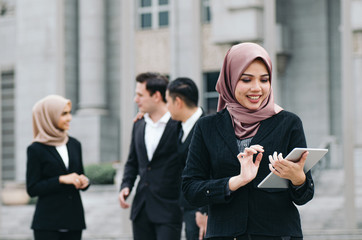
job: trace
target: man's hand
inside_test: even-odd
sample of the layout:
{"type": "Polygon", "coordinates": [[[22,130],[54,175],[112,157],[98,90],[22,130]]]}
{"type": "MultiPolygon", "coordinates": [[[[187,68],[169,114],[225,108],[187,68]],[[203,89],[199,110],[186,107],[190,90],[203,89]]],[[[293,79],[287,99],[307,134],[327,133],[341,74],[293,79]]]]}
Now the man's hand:
{"type": "Polygon", "coordinates": [[[203,215],[201,212],[197,211],[195,214],[196,224],[199,228],[199,240],[203,240],[204,237],[206,233],[207,227],[207,221],[208,217],[207,215],[203,215]]]}
{"type": "Polygon", "coordinates": [[[130,190],[127,186],[126,188],[124,188],[120,191],[119,196],[120,206],[125,209],[130,207],[130,206],[126,201],[127,197],[129,196],[130,190]]]}

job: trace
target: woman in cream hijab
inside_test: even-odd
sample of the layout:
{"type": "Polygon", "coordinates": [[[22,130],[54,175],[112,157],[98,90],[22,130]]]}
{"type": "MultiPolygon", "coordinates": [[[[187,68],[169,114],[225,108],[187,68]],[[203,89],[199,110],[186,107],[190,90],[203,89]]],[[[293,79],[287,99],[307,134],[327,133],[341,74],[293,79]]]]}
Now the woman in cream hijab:
{"type": "Polygon", "coordinates": [[[33,108],[33,141],[27,150],[27,164],[26,181],[28,194],[32,197],[38,197],[35,211],[31,227],[34,231],[34,236],[35,240],[47,240],[52,239],[77,240],[81,239],[82,231],[85,227],[84,212],[80,195],[79,190],[86,190],[89,186],[88,178],[84,174],[82,159],[81,146],[80,142],[74,138],[70,137],[67,133],[71,119],[71,101],[60,96],[56,95],[49,95],[36,103],[33,108]]]}
{"type": "Polygon", "coordinates": [[[303,239],[299,214],[295,204],[301,205],[306,203],[312,199],[314,191],[313,181],[310,173],[304,173],[303,168],[308,152],[304,153],[299,162],[292,162],[283,158],[295,147],[307,147],[301,120],[294,114],[283,110],[279,105],[275,104],[271,85],[272,77],[272,67],[269,55],[262,47],[254,43],[242,43],[233,46],[226,54],[216,87],[219,94],[218,111],[215,115],[207,116],[199,120],[195,127],[194,133],[183,175],[183,183],[182,188],[187,200],[194,206],[208,206],[208,220],[206,238],[216,240],[240,239],[251,240],[278,240],[303,239]],[[285,189],[261,189],[256,186],[271,172],[281,177],[289,180],[289,187],[285,189]]]}

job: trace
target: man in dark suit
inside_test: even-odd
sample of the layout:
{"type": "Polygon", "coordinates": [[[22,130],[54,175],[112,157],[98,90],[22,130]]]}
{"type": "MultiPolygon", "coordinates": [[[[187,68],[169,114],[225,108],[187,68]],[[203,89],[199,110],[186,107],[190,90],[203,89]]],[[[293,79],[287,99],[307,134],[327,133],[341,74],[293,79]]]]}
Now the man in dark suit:
{"type": "Polygon", "coordinates": [[[144,117],[134,123],[129,154],[124,170],[123,178],[119,195],[120,204],[122,208],[127,208],[130,206],[126,201],[134,185],[134,182],[139,174],[140,178],[132,205],[131,216],[134,240],[157,240],[170,239],[175,240],[180,239],[181,235],[182,221],[182,212],[179,205],[179,201],[181,182],[181,175],[183,168],[183,163],[179,160],[177,152],[177,130],[178,122],[171,119],[166,104],[165,93],[168,81],[164,76],[154,73],[144,73],[137,76],[136,95],[134,100],[137,104],[140,112],[144,113],[144,117]]]}
{"type": "MultiPolygon", "coordinates": [[[[177,147],[178,145],[178,154],[181,162],[185,165],[189,147],[192,137],[194,126],[198,119],[204,115],[202,109],[198,105],[198,90],[196,85],[190,78],[178,78],[168,84],[166,93],[167,107],[173,120],[180,121],[178,128],[179,137],[177,147]]],[[[206,228],[207,216],[202,209],[199,209],[189,204],[183,196],[182,193],[180,201],[183,212],[183,221],[185,222],[186,240],[194,240],[203,239],[203,237],[206,232],[206,228]]]]}

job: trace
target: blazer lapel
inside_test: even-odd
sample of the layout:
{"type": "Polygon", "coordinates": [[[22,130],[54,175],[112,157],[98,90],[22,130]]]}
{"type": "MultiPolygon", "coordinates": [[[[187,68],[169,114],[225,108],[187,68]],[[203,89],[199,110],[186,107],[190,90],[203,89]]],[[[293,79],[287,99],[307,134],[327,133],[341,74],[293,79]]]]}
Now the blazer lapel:
{"type": "Polygon", "coordinates": [[[275,115],[263,121],[262,121],[258,130],[256,134],[253,138],[251,142],[251,146],[252,145],[259,142],[263,139],[270,134],[270,133],[274,128],[276,125],[276,121],[277,123],[278,119],[277,115],[275,115]]]}
{"type": "Polygon", "coordinates": [[[138,159],[144,159],[148,161],[149,161],[147,153],[147,149],[145,143],[145,131],[146,123],[143,118],[139,124],[139,129],[137,139],[139,139],[141,146],[142,152],[140,152],[141,158],[138,159]]]}
{"type": "Polygon", "coordinates": [[[233,154],[233,155],[237,156],[238,152],[235,133],[233,127],[230,116],[227,110],[221,111],[223,112],[218,113],[219,118],[216,121],[216,127],[219,133],[222,137],[233,154]]]}
{"type": "Polygon", "coordinates": [[[57,161],[60,166],[61,166],[63,170],[67,172],[67,169],[64,163],[64,162],[56,149],[56,147],[52,146],[46,145],[47,150],[54,156],[56,163],[57,161]]]}
{"type": "MultiPolygon", "coordinates": [[[[165,145],[165,144],[168,139],[168,135],[172,133],[172,131],[168,130],[175,124],[177,124],[177,122],[172,120],[171,117],[167,123],[160,140],[157,146],[153,155],[153,159],[159,150],[160,147],[165,145]]],[[[177,144],[177,139],[175,139],[175,144],[177,144]]]]}

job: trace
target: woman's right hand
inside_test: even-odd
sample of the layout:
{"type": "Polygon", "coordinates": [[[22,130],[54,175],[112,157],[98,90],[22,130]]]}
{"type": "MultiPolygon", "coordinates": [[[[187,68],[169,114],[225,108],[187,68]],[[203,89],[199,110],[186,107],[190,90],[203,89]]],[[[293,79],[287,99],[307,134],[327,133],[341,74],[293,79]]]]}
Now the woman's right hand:
{"type": "Polygon", "coordinates": [[[253,145],[244,149],[244,152],[238,154],[238,159],[240,163],[240,174],[236,176],[230,178],[229,183],[229,190],[234,191],[245,185],[254,179],[256,176],[264,151],[263,146],[257,145],[253,145]],[[253,158],[254,154],[258,154],[257,155],[255,162],[253,162],[253,158]]]}
{"type": "Polygon", "coordinates": [[[82,189],[86,188],[89,184],[89,180],[86,176],[82,174],[80,175],[76,173],[69,173],[71,174],[63,175],[59,176],[59,181],[61,184],[65,184],[74,185],[76,189],[82,189]]]}

